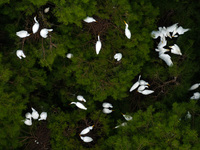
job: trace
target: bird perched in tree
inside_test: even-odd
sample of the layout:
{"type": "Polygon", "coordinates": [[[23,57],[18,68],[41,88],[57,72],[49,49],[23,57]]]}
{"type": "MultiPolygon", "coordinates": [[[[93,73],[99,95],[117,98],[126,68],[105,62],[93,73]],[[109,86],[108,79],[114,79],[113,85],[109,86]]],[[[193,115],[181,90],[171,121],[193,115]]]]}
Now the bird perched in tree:
{"type": "Polygon", "coordinates": [[[130,115],[126,115],[122,113],[122,114],[125,119],[125,120],[129,121],[133,119],[132,118],[130,115]]]}
{"type": "Polygon", "coordinates": [[[164,62],[165,60],[165,62],[168,66],[172,66],[173,64],[173,63],[170,56],[167,54],[162,54],[158,56],[160,57],[158,58],[161,58],[164,62]]]}
{"type": "Polygon", "coordinates": [[[16,32],[16,35],[21,38],[24,38],[29,36],[30,35],[27,31],[23,30],[16,32]]]}
{"type": "Polygon", "coordinates": [[[141,80],[139,81],[139,85],[143,86],[142,85],[146,86],[146,85],[150,86],[149,83],[143,80],[141,80]]]}
{"type": "Polygon", "coordinates": [[[34,120],[38,119],[39,115],[39,114],[34,108],[30,108],[32,109],[32,114],[31,114],[33,119],[36,119],[34,120]]]}
{"type": "Polygon", "coordinates": [[[168,49],[163,48],[159,48],[154,50],[157,52],[159,52],[159,55],[163,54],[168,51],[171,51],[168,49]]]}
{"type": "MultiPolygon", "coordinates": [[[[178,28],[178,24],[177,26],[178,23],[176,23],[166,28],[167,31],[169,32],[173,32],[178,28]]],[[[170,37],[171,39],[171,36],[170,37]]]]}
{"type": "Polygon", "coordinates": [[[83,20],[88,23],[97,22],[93,17],[87,17],[83,20]]]}
{"type": "Polygon", "coordinates": [[[50,9],[50,7],[48,7],[44,9],[44,13],[48,13],[50,9]]]}
{"type": "Polygon", "coordinates": [[[189,99],[194,99],[195,100],[200,99],[200,93],[199,92],[195,92],[191,98],[189,99]]]}
{"type": "Polygon", "coordinates": [[[140,93],[144,95],[148,95],[153,93],[155,91],[151,90],[145,90],[141,91],[137,91],[140,93]]]}
{"type": "Polygon", "coordinates": [[[31,113],[30,114],[29,112],[25,114],[25,116],[27,119],[31,119],[32,116],[31,113]]]}
{"type": "Polygon", "coordinates": [[[70,105],[73,104],[75,104],[78,108],[86,110],[88,109],[81,103],[79,102],[71,102],[70,105]]]}
{"type": "Polygon", "coordinates": [[[144,85],[142,85],[138,87],[137,91],[142,91],[146,88],[148,88],[148,86],[144,85]]]}
{"type": "Polygon", "coordinates": [[[65,56],[70,59],[73,57],[73,54],[69,53],[65,56]]]}
{"type": "Polygon", "coordinates": [[[118,128],[122,126],[126,126],[127,124],[127,122],[123,122],[122,124],[115,127],[116,128],[118,128]]]}
{"type": "Polygon", "coordinates": [[[132,38],[131,37],[131,33],[129,29],[128,28],[129,25],[124,21],[125,25],[126,25],[125,30],[125,34],[128,39],[132,38]]]}
{"type": "Polygon", "coordinates": [[[177,34],[181,35],[188,31],[189,30],[191,29],[185,29],[181,26],[177,28],[173,31],[172,37],[173,37],[177,34]]]}
{"type": "Polygon", "coordinates": [[[153,39],[157,39],[160,35],[161,38],[162,35],[160,31],[153,31],[151,32],[151,36],[153,39]]]}
{"type": "Polygon", "coordinates": [[[24,123],[29,126],[33,125],[32,124],[32,120],[27,118],[24,120],[24,123]]]}
{"type": "Polygon", "coordinates": [[[189,90],[193,90],[197,89],[200,85],[200,83],[197,83],[193,85],[189,88],[189,90]]]}
{"type": "Polygon", "coordinates": [[[120,61],[122,57],[122,54],[121,53],[117,53],[114,55],[114,59],[117,59],[115,60],[120,61]]]}
{"type": "Polygon", "coordinates": [[[96,54],[98,55],[101,49],[102,45],[100,40],[100,36],[98,34],[98,41],[96,43],[96,54]]]}
{"type": "Polygon", "coordinates": [[[81,101],[86,102],[86,101],[83,96],[79,95],[77,96],[77,100],[81,101]]]}
{"type": "Polygon", "coordinates": [[[191,117],[191,115],[189,111],[188,111],[187,115],[185,117],[188,119],[192,118],[191,117]]]}
{"type": "Polygon", "coordinates": [[[25,54],[24,54],[23,50],[17,50],[16,53],[17,57],[21,59],[23,58],[21,57],[26,58],[25,54]]]}
{"type": "Polygon", "coordinates": [[[103,113],[108,114],[109,114],[114,110],[107,109],[109,108],[104,108],[103,111],[103,113]]]}
{"type": "Polygon", "coordinates": [[[173,46],[169,46],[171,49],[171,53],[179,55],[182,55],[180,48],[179,49],[178,45],[174,44],[173,46]]]}
{"type": "Polygon", "coordinates": [[[39,27],[39,24],[37,20],[36,19],[36,15],[34,18],[35,23],[32,27],[33,34],[34,34],[38,31],[39,27]]]}
{"type": "Polygon", "coordinates": [[[80,137],[84,142],[89,143],[87,142],[92,142],[93,140],[91,137],[87,136],[84,137],[80,136],[80,137]]]}
{"type": "Polygon", "coordinates": [[[45,28],[40,31],[40,35],[44,38],[47,38],[48,33],[52,31],[53,31],[53,29],[49,29],[45,28]]]}
{"type": "Polygon", "coordinates": [[[135,83],[133,85],[130,89],[130,93],[131,92],[137,88],[140,84],[140,81],[141,75],[139,75],[138,81],[135,83]]]}
{"type": "Polygon", "coordinates": [[[113,108],[112,104],[108,103],[109,102],[105,102],[101,105],[105,108],[113,108]]]}
{"type": "Polygon", "coordinates": [[[90,132],[90,130],[92,130],[94,126],[95,125],[91,126],[90,126],[86,128],[81,131],[80,135],[84,135],[90,132]]]}
{"type": "Polygon", "coordinates": [[[47,112],[43,112],[40,114],[40,118],[38,119],[39,121],[42,120],[46,120],[47,116],[47,112]]]}

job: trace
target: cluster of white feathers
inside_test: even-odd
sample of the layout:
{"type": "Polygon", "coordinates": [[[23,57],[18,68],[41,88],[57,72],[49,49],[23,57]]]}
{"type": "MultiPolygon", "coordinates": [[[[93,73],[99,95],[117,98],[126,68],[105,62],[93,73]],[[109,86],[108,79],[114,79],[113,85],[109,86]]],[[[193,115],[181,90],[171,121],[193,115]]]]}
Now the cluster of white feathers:
{"type": "MultiPolygon", "coordinates": [[[[128,115],[126,115],[122,113],[122,114],[126,121],[128,121],[132,120],[132,116],[128,115]]],[[[118,128],[122,126],[126,126],[127,124],[127,122],[123,122],[123,123],[117,126],[114,127],[117,128],[118,128]]]]}
{"type": "Polygon", "coordinates": [[[28,112],[25,114],[25,118],[26,116],[25,120],[23,120],[26,125],[31,126],[32,124],[32,118],[35,120],[39,119],[38,120],[38,121],[42,120],[46,120],[47,116],[47,112],[42,112],[39,116],[39,114],[34,108],[30,108],[32,109],[32,113],[28,112]]]}
{"type": "MultiPolygon", "coordinates": [[[[169,54],[166,54],[164,53],[170,51],[169,49],[164,48],[167,44],[166,36],[167,37],[171,38],[174,37],[178,37],[178,35],[181,35],[188,31],[190,29],[185,29],[180,26],[181,27],[178,27],[177,23],[165,28],[167,27],[161,27],[157,28],[160,30],[156,31],[152,31],[151,34],[152,38],[157,39],[159,37],[160,37],[160,41],[155,51],[159,53],[159,58],[163,60],[168,66],[172,66],[173,64],[173,63],[169,54]]],[[[176,44],[173,45],[168,47],[171,48],[171,52],[172,53],[178,55],[182,55],[181,51],[178,45],[176,44]]]]}
{"type": "Polygon", "coordinates": [[[88,133],[93,129],[94,125],[93,126],[89,126],[82,130],[80,134],[79,134],[81,139],[85,142],[88,143],[93,141],[93,139],[91,137],[87,136],[81,136],[87,134],[88,133]]]}
{"type": "MultiPolygon", "coordinates": [[[[189,99],[193,99],[196,100],[200,99],[200,92],[197,92],[193,93],[193,96],[189,99]]],[[[193,85],[188,89],[191,90],[196,90],[198,87],[199,89],[200,83],[197,83],[193,85]]]]}
{"type": "MultiPolygon", "coordinates": [[[[71,102],[70,105],[73,104],[74,104],[79,108],[84,110],[88,110],[87,109],[82,103],[78,102],[71,102]]],[[[77,100],[84,102],[86,102],[85,98],[81,95],[78,95],[77,98],[77,100]]]]}
{"type": "MultiPolygon", "coordinates": [[[[29,34],[27,31],[23,30],[16,32],[16,35],[21,38],[25,38],[31,35],[32,34],[34,34],[38,32],[40,24],[39,26],[39,24],[36,18],[36,17],[35,15],[34,20],[35,22],[33,26],[32,27],[32,33],[29,34]]],[[[54,30],[52,29],[50,29],[44,28],[40,30],[40,35],[42,38],[46,38],[48,37],[48,33],[54,30]]],[[[24,54],[23,50],[17,50],[16,53],[17,57],[21,59],[23,58],[21,57],[26,58],[25,54],[24,54]]],[[[49,11],[49,7],[45,9],[44,12],[47,13],[49,11]]]]}
{"type": "Polygon", "coordinates": [[[147,89],[149,85],[150,86],[148,82],[145,81],[140,79],[141,77],[141,75],[139,75],[138,81],[134,83],[132,87],[130,88],[130,92],[131,92],[136,89],[138,90],[136,91],[144,95],[148,95],[153,93],[155,91],[151,90],[147,90],[146,87],[147,89]]]}
{"type": "Polygon", "coordinates": [[[121,53],[117,53],[114,55],[114,59],[117,59],[115,60],[120,61],[122,58],[122,54],[121,53]]]}
{"type": "Polygon", "coordinates": [[[103,113],[108,114],[109,114],[114,110],[112,110],[108,108],[113,108],[112,104],[108,103],[109,102],[105,102],[102,104],[103,110],[102,109],[103,113]]]}

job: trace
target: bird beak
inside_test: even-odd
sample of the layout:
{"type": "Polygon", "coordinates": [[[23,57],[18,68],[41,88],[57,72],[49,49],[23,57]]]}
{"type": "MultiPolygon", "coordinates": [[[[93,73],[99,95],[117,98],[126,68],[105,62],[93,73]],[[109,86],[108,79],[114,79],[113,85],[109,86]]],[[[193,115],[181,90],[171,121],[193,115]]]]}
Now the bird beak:
{"type": "Polygon", "coordinates": [[[123,22],[126,24],[127,24],[125,21],[123,22]]]}
{"type": "Polygon", "coordinates": [[[168,46],[171,48],[172,48],[172,46],[168,46]]]}
{"type": "Polygon", "coordinates": [[[167,49],[167,51],[170,51],[170,49],[167,49]]]}
{"type": "Polygon", "coordinates": [[[150,84],[146,84],[149,86],[150,86],[150,84]]]}
{"type": "Polygon", "coordinates": [[[95,125],[91,126],[94,127],[94,126],[95,125]]]}
{"type": "Polygon", "coordinates": [[[125,115],[123,113],[120,114],[125,115]]]}

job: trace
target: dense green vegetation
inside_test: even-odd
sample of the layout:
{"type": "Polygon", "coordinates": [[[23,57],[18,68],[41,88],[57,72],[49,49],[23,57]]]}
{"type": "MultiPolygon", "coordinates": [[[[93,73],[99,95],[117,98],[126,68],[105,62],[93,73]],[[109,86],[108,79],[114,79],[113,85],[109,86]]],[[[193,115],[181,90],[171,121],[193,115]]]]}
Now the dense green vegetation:
{"type": "Polygon", "coordinates": [[[198,100],[189,100],[193,93],[187,89],[193,84],[199,82],[200,70],[199,52],[200,42],[200,5],[200,1],[180,0],[163,1],[151,0],[72,0],[0,0],[0,7],[1,20],[0,29],[0,119],[0,149],[18,149],[37,150],[41,149],[66,150],[76,150],[83,149],[102,150],[167,149],[196,150],[200,149],[199,139],[200,127],[200,108],[198,100]],[[168,45],[178,44],[183,54],[182,56],[171,55],[174,65],[170,68],[160,59],[154,49],[159,41],[152,39],[150,34],[152,30],[156,30],[160,26],[169,26],[175,23],[191,30],[180,36],[172,39],[168,38],[168,45]],[[41,38],[39,32],[21,40],[16,34],[17,31],[26,30],[31,34],[34,16],[36,16],[41,28],[52,28],[53,30],[46,39],[41,38]],[[142,78],[150,83],[150,88],[155,91],[152,95],[145,96],[134,91],[130,93],[129,89],[141,73],[142,78]],[[26,126],[22,121],[26,112],[31,112],[31,106],[40,112],[45,111],[49,114],[46,121],[33,121],[33,126],[26,126]],[[88,134],[94,141],[90,143],[84,143],[79,136],[80,131],[89,125],[94,125],[94,129],[88,134]],[[76,95],[83,95],[87,102],[83,104],[89,109],[81,110],[69,103],[77,100],[76,95]],[[102,102],[112,102],[115,111],[107,115],[102,113],[102,102]],[[130,114],[133,118],[126,126],[115,129],[113,128],[125,121],[121,113],[130,114]],[[129,25],[132,35],[130,40],[124,36],[124,19],[129,25]],[[98,33],[101,38],[102,48],[97,56],[95,50],[98,33]],[[98,22],[88,24],[82,20],[88,16],[93,16],[98,22]],[[16,55],[17,49],[22,49],[26,55],[26,59],[19,59],[16,55]],[[122,53],[123,57],[118,63],[113,57],[118,52],[122,53]],[[71,53],[75,56],[71,59],[66,58],[66,53],[71,53]],[[193,116],[189,119],[185,117],[188,111],[193,116]],[[46,14],[43,10],[50,6],[50,11],[46,14]],[[41,143],[36,144],[35,139],[41,143]]]}

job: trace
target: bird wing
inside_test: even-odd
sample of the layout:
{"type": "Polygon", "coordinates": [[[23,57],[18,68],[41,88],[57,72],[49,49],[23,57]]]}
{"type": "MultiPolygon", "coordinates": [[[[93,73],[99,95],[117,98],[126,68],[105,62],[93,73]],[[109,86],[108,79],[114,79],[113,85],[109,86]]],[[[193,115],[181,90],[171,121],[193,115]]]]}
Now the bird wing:
{"type": "Polygon", "coordinates": [[[134,85],[130,88],[130,92],[131,92],[136,89],[139,85],[139,81],[137,81],[137,82],[133,84],[134,85]]]}
{"type": "Polygon", "coordinates": [[[158,56],[160,57],[158,58],[160,58],[164,61],[165,61],[168,66],[172,66],[173,64],[172,60],[171,62],[171,57],[167,54],[162,54],[158,56]]]}
{"type": "Polygon", "coordinates": [[[98,55],[101,49],[102,44],[100,43],[102,42],[98,41],[96,43],[96,54],[98,55]]]}

